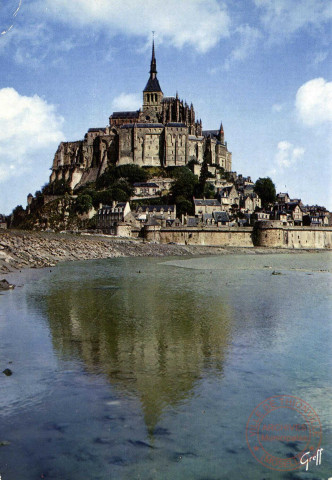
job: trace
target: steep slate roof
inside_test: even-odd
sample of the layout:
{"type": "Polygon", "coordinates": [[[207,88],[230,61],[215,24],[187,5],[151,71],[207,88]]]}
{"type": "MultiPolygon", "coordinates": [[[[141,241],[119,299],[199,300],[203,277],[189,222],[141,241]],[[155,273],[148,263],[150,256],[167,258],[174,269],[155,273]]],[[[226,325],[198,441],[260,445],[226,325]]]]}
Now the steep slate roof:
{"type": "Polygon", "coordinates": [[[160,224],[161,223],[157,221],[154,217],[150,217],[146,223],[147,226],[159,226],[160,224]]]}
{"type": "Polygon", "coordinates": [[[149,128],[164,128],[164,125],[160,123],[138,123],[132,124],[134,123],[129,123],[127,124],[121,125],[120,129],[127,128],[149,128]]]}
{"type": "Polygon", "coordinates": [[[299,202],[289,202],[285,204],[287,205],[286,206],[287,210],[291,211],[295,209],[298,205],[301,211],[302,210],[299,204],[297,203],[299,202]]]}
{"type": "Polygon", "coordinates": [[[131,118],[138,118],[139,114],[139,110],[137,111],[129,111],[113,112],[111,116],[111,118],[118,118],[122,119],[131,118]]]}
{"type": "Polygon", "coordinates": [[[185,127],[187,126],[183,123],[179,122],[171,122],[167,123],[167,126],[172,127],[185,127]]]}
{"type": "Polygon", "coordinates": [[[187,220],[187,226],[190,227],[196,227],[198,224],[198,219],[195,217],[188,217],[187,220]]]}
{"type": "Polygon", "coordinates": [[[218,211],[220,212],[213,212],[213,214],[212,214],[216,222],[229,222],[229,217],[228,213],[223,211],[218,211]]]}
{"type": "Polygon", "coordinates": [[[165,211],[169,211],[174,212],[174,205],[144,205],[142,206],[137,208],[136,212],[140,211],[141,208],[143,213],[147,211],[153,213],[154,211],[159,212],[162,210],[165,211]]]}
{"type": "Polygon", "coordinates": [[[218,136],[219,132],[218,130],[205,130],[202,132],[203,136],[207,137],[210,136],[218,136]]]}
{"type": "Polygon", "coordinates": [[[220,202],[218,200],[214,199],[194,199],[194,204],[198,206],[221,206],[220,202]]]}
{"type": "Polygon", "coordinates": [[[126,203],[127,202],[118,202],[115,206],[115,207],[107,205],[103,205],[101,209],[98,210],[98,214],[107,214],[121,212],[125,209],[126,203]]]}
{"type": "Polygon", "coordinates": [[[155,183],[138,182],[137,182],[133,184],[134,187],[138,187],[155,188],[153,187],[159,188],[159,186],[155,183]]]}
{"type": "Polygon", "coordinates": [[[101,128],[91,128],[87,131],[90,132],[100,132],[100,131],[104,132],[107,130],[103,127],[101,128]]]}
{"type": "Polygon", "coordinates": [[[158,79],[156,77],[154,78],[149,78],[149,79],[144,90],[144,92],[162,92],[158,79]]]}

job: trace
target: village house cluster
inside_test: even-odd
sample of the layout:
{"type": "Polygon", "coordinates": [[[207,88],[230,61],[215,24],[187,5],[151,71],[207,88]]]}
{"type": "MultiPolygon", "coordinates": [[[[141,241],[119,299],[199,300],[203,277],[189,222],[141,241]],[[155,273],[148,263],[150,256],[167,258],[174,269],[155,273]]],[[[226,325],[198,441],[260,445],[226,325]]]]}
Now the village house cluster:
{"type": "MultiPolygon", "coordinates": [[[[330,214],[325,207],[304,205],[300,199],[293,199],[286,193],[279,193],[275,202],[267,208],[262,208],[261,200],[254,190],[254,184],[250,177],[237,176],[233,171],[233,183],[226,182],[223,187],[216,187],[216,199],[193,198],[194,208],[194,215],[183,215],[180,219],[176,217],[176,205],[161,205],[150,203],[131,208],[129,202],[114,202],[109,206],[101,205],[97,213],[97,229],[110,234],[115,234],[127,227],[126,233],[130,235],[131,229],[140,229],[146,225],[159,225],[163,227],[183,226],[188,228],[209,226],[222,227],[249,227],[260,221],[278,221],[284,226],[330,226],[330,214]],[[124,227],[119,230],[118,225],[124,227]]],[[[158,193],[161,189],[157,178],[153,184],[157,187],[144,187],[145,184],[140,184],[140,191],[135,190],[135,199],[150,201],[154,198],[159,198],[158,193]]],[[[214,179],[209,179],[212,185],[214,179]]]]}

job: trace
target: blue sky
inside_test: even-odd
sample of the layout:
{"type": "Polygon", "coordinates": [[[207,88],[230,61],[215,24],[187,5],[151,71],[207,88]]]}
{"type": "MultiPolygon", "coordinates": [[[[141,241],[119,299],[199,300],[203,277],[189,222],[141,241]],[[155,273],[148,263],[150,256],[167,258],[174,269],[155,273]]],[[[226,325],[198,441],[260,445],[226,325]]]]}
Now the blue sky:
{"type": "Polygon", "coordinates": [[[324,205],[332,210],[331,167],[332,141],[331,131],[332,113],[331,26],[332,4],[324,0],[167,0],[11,0],[0,2],[0,213],[9,213],[19,203],[25,207],[27,193],[33,193],[48,181],[53,156],[60,141],[82,139],[88,128],[106,126],[113,110],[137,109],[141,106],[143,89],[147,81],[151,51],[151,31],[155,30],[158,77],[165,96],[175,95],[177,90],[180,97],[194,104],[197,118],[202,118],[204,129],[218,128],[222,120],[229,149],[233,154],[233,170],[253,178],[271,176],[279,191],[288,191],[291,197],[301,198],[304,203],[324,205]]]}

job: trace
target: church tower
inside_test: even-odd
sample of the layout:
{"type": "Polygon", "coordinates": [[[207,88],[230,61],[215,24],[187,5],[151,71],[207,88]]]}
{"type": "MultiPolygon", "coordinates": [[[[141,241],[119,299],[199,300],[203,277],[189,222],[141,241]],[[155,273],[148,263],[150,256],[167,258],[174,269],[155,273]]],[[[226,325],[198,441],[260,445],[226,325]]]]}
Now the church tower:
{"type": "Polygon", "coordinates": [[[157,70],[156,66],[155,49],[154,40],[153,38],[152,49],[152,55],[150,69],[150,76],[145,88],[143,92],[143,112],[146,121],[156,122],[159,121],[159,115],[162,111],[162,105],[163,93],[159,84],[157,77],[157,70]]]}

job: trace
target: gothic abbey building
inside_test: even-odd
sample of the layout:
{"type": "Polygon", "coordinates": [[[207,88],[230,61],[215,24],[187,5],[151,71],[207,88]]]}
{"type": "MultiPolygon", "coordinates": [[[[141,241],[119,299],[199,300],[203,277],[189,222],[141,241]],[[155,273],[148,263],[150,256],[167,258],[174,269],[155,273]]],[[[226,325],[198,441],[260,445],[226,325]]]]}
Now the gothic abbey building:
{"type": "Polygon", "coordinates": [[[73,189],[77,187],[96,180],[105,170],[110,165],[132,164],[140,166],[157,166],[161,167],[176,166],[183,166],[194,160],[201,164],[206,157],[209,163],[218,165],[231,172],[232,166],[232,158],[225,141],[222,123],[219,130],[202,131],[202,122],[195,119],[195,113],[193,105],[189,106],[178,98],[178,94],[174,97],[165,97],[161,89],[157,76],[155,50],[153,42],[150,76],[143,92],[143,106],[139,111],[114,112],[109,119],[109,125],[105,128],[91,128],[86,134],[84,140],[72,142],[61,142],[54,158],[50,182],[61,179],[68,181],[73,189]]]}

